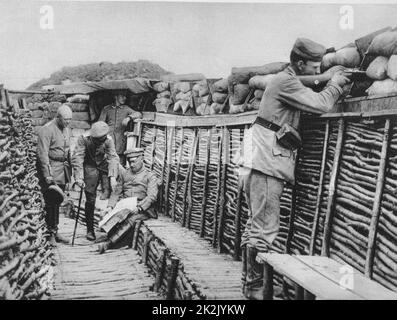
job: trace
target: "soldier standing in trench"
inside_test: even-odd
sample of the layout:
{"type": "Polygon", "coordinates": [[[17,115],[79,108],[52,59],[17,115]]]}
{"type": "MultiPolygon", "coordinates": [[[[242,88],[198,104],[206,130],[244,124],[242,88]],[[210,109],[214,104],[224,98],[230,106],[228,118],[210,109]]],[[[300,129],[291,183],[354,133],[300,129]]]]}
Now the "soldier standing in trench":
{"type": "Polygon", "coordinates": [[[120,159],[121,164],[125,165],[125,157],[124,152],[126,148],[126,139],[125,132],[129,122],[142,117],[141,113],[134,110],[126,104],[127,95],[126,94],[126,90],[116,90],[114,93],[114,103],[103,108],[100,115],[98,121],[102,121],[106,122],[109,126],[109,134],[112,138],[115,144],[116,152],[120,159]]]}
{"type": "Polygon", "coordinates": [[[54,241],[68,243],[68,240],[58,233],[59,213],[59,203],[54,199],[59,198],[57,193],[63,197],[62,193],[65,189],[65,185],[70,182],[71,171],[70,162],[70,131],[68,127],[72,118],[72,111],[67,105],[63,105],[58,108],[56,118],[47,123],[38,131],[37,152],[37,160],[36,164],[39,181],[45,204],[44,208],[46,213],[45,219],[49,233],[51,242],[54,243],[54,241]]]}
{"type": "Polygon", "coordinates": [[[72,159],[72,164],[74,171],[74,177],[77,185],[85,189],[86,202],[85,203],[85,213],[87,229],[87,234],[86,238],[92,242],[96,239],[94,231],[94,215],[97,192],[97,188],[103,176],[109,179],[112,190],[115,190],[117,184],[116,180],[118,172],[119,159],[115,149],[114,143],[111,137],[108,136],[109,130],[109,126],[101,120],[92,125],[89,136],[82,135],[78,138],[72,159]]]}
{"type": "Polygon", "coordinates": [[[294,183],[295,179],[294,172],[297,149],[300,145],[300,137],[298,131],[301,111],[313,113],[321,113],[330,112],[343,91],[342,86],[349,82],[348,78],[341,73],[335,73],[324,89],[318,93],[303,85],[297,76],[312,75],[318,74],[322,58],[326,51],[325,47],[306,38],[297,38],[290,55],[290,65],[284,70],[276,75],[268,85],[261,101],[257,118],[244,139],[244,149],[241,161],[240,174],[250,211],[250,215],[241,241],[242,253],[242,275],[243,293],[248,299],[263,300],[263,268],[255,260],[258,252],[267,252],[278,233],[279,225],[280,200],[285,182],[294,183]]]}

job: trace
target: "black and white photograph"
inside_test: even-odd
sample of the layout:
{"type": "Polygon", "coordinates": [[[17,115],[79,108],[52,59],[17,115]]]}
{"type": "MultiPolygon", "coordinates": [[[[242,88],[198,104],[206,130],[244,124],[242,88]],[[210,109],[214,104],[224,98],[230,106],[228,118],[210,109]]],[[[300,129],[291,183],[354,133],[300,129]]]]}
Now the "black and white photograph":
{"type": "Polygon", "coordinates": [[[246,1],[141,1],[0,0],[0,300],[144,300],[152,304],[145,311],[149,316],[177,318],[247,316],[251,300],[397,300],[397,1],[270,1],[266,0],[246,1]]]}

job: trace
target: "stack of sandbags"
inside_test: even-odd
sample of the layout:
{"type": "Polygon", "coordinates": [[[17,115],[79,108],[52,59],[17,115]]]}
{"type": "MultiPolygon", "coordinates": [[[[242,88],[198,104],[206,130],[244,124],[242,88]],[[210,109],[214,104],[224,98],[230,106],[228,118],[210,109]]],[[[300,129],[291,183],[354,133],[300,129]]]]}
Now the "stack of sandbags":
{"type": "Polygon", "coordinates": [[[259,75],[265,76],[263,75],[275,74],[283,70],[287,67],[288,63],[280,62],[276,62],[262,66],[254,67],[232,68],[232,72],[228,79],[228,83],[230,96],[230,106],[229,113],[236,113],[245,112],[246,106],[244,103],[250,91],[249,80],[253,77],[259,75]]]}
{"type": "Polygon", "coordinates": [[[266,75],[258,75],[251,78],[248,83],[250,88],[254,90],[254,96],[249,102],[247,106],[247,110],[258,110],[264,92],[266,88],[271,80],[275,75],[273,74],[270,74],[266,75]]]}
{"type": "Polygon", "coordinates": [[[186,114],[189,109],[191,108],[192,104],[192,98],[193,94],[192,87],[193,84],[190,82],[185,81],[181,82],[171,83],[171,93],[174,98],[175,102],[174,105],[173,110],[175,113],[179,113],[186,114]]]}
{"type": "Polygon", "coordinates": [[[72,120],[70,124],[70,130],[71,134],[70,141],[70,147],[72,151],[73,151],[77,142],[78,137],[83,134],[87,133],[91,126],[91,122],[88,103],[89,101],[89,95],[82,95],[78,94],[68,98],[66,104],[73,110],[72,120]]]}
{"type": "Polygon", "coordinates": [[[36,94],[26,99],[27,106],[26,104],[27,109],[31,111],[31,115],[32,125],[34,129],[34,132],[37,132],[42,126],[55,117],[58,108],[66,99],[65,95],[53,94],[36,94]]]}
{"type": "Polygon", "coordinates": [[[366,71],[367,76],[376,81],[365,91],[370,95],[381,95],[393,93],[397,93],[397,31],[389,31],[378,35],[373,40],[368,49],[368,54],[376,57],[369,65],[366,71]]]}
{"type": "Polygon", "coordinates": [[[224,78],[217,81],[212,84],[211,89],[211,93],[212,103],[210,107],[210,114],[224,113],[223,112],[226,104],[226,100],[228,95],[228,79],[224,78]]]}
{"type": "Polygon", "coordinates": [[[361,57],[357,48],[354,44],[350,44],[336,51],[325,54],[322,60],[321,65],[321,71],[323,72],[329,69],[334,66],[340,65],[349,68],[354,68],[359,66],[361,62],[361,57]]]}
{"type": "Polygon", "coordinates": [[[154,99],[153,104],[155,107],[157,112],[165,113],[167,112],[169,107],[172,103],[171,96],[170,88],[170,84],[167,82],[161,81],[159,82],[158,82],[153,85],[153,89],[157,92],[157,96],[155,100],[154,99]]]}
{"type": "Polygon", "coordinates": [[[199,115],[205,115],[210,114],[210,92],[209,85],[207,79],[204,79],[195,84],[192,89],[193,97],[195,103],[196,109],[196,114],[199,115]]]}

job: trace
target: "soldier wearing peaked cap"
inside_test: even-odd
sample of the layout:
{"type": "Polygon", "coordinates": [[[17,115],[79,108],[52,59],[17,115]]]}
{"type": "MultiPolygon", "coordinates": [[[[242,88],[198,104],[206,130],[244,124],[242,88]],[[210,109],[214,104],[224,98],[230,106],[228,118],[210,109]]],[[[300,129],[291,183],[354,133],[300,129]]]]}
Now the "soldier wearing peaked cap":
{"type": "Polygon", "coordinates": [[[105,252],[108,248],[113,247],[128,236],[132,227],[137,220],[146,220],[150,218],[157,218],[157,214],[154,209],[154,204],[157,198],[158,190],[158,184],[156,176],[145,168],[143,162],[143,149],[139,148],[126,150],[125,154],[130,167],[125,170],[120,164],[119,168],[118,183],[115,191],[110,198],[107,209],[104,214],[112,214],[111,211],[119,200],[124,198],[137,197],[137,204],[136,208],[124,209],[116,213],[102,225],[102,229],[106,231],[107,235],[107,241],[99,245],[99,253],[105,252]]]}
{"type": "Polygon", "coordinates": [[[294,172],[297,150],[300,146],[299,125],[301,111],[312,113],[323,113],[332,111],[334,105],[342,93],[342,87],[350,80],[340,73],[335,73],[324,89],[318,93],[303,85],[298,76],[311,76],[318,75],[322,58],[326,51],[325,47],[315,42],[305,38],[298,38],[293,47],[290,54],[290,65],[284,70],[276,75],[269,84],[261,101],[257,119],[244,137],[242,156],[240,160],[240,175],[250,212],[241,243],[243,269],[242,267],[243,292],[248,299],[263,299],[263,269],[255,260],[258,252],[265,252],[269,250],[278,233],[279,225],[280,200],[285,182],[293,184],[295,180],[294,172]]]}
{"type": "Polygon", "coordinates": [[[75,181],[80,187],[85,188],[86,203],[85,204],[85,213],[87,228],[87,239],[91,241],[95,240],[94,225],[94,215],[97,190],[98,185],[102,181],[104,185],[108,184],[109,179],[112,190],[115,190],[117,184],[116,179],[118,171],[119,160],[112,137],[108,136],[109,128],[106,123],[100,121],[93,124],[89,136],[80,136],[77,141],[76,147],[73,154],[72,161],[74,172],[75,181]]]}
{"type": "Polygon", "coordinates": [[[142,117],[141,113],[132,109],[131,107],[126,104],[127,94],[127,90],[114,90],[114,103],[110,105],[105,106],[102,110],[100,116],[98,120],[106,122],[109,126],[109,134],[114,141],[116,149],[117,154],[118,154],[122,164],[125,164],[125,158],[123,154],[125,150],[126,146],[126,138],[124,134],[129,123],[129,122],[142,117]]]}
{"type": "Polygon", "coordinates": [[[69,179],[71,174],[70,169],[70,131],[68,127],[72,117],[72,110],[66,105],[61,105],[57,111],[57,117],[46,124],[38,131],[37,152],[37,172],[45,204],[44,208],[46,213],[45,219],[49,233],[51,237],[51,242],[67,242],[69,241],[58,233],[59,211],[59,206],[63,199],[63,193],[66,184],[70,182],[69,179]]]}

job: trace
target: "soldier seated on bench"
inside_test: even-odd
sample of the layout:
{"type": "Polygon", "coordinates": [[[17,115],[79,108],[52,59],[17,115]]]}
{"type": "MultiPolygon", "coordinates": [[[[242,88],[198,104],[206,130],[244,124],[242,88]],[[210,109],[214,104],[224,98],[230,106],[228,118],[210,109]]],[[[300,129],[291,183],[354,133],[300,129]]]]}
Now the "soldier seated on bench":
{"type": "Polygon", "coordinates": [[[121,210],[114,215],[102,225],[102,229],[107,233],[107,241],[98,245],[98,249],[99,253],[103,253],[110,248],[114,248],[118,245],[122,244],[125,240],[130,238],[132,228],[137,220],[146,220],[150,218],[157,218],[157,214],[154,209],[154,204],[157,198],[158,190],[158,184],[155,174],[146,170],[143,163],[143,149],[139,148],[136,148],[125,151],[126,158],[130,167],[126,169],[120,165],[116,189],[111,196],[109,200],[107,209],[105,210],[104,215],[109,214],[113,209],[119,200],[127,198],[136,197],[137,201],[136,207],[121,210]]]}

